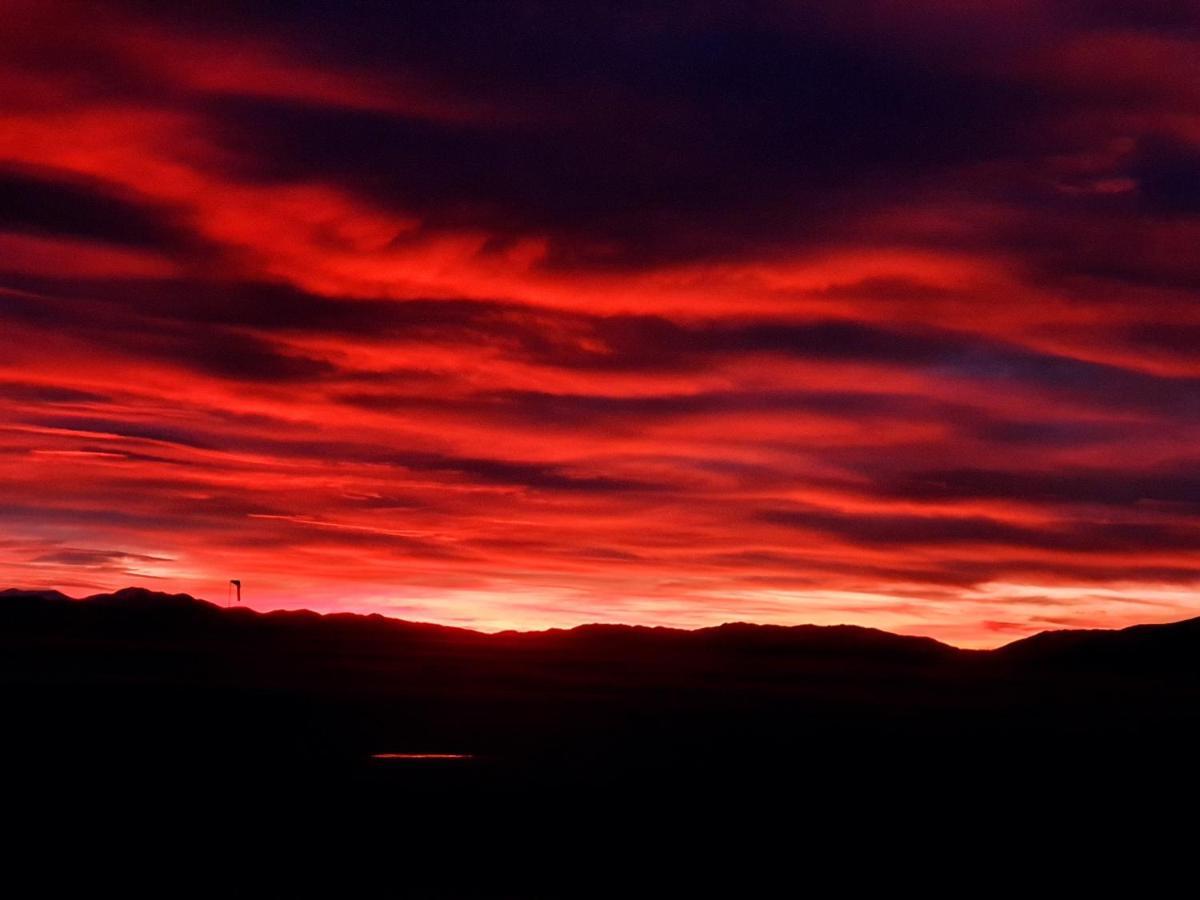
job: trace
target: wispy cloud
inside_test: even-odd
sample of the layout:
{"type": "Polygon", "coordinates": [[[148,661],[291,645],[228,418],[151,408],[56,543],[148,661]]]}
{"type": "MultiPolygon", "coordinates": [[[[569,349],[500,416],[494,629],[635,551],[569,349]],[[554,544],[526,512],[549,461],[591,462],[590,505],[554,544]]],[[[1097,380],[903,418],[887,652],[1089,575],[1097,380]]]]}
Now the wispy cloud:
{"type": "Polygon", "coordinates": [[[226,4],[203,15],[116,2],[96,16],[75,3],[4,3],[10,34],[0,60],[0,576],[25,585],[115,587],[144,576],[204,595],[241,576],[251,603],[366,609],[493,627],[622,620],[691,625],[727,620],[852,621],[983,644],[1056,623],[1099,624],[1188,616],[1200,604],[1195,463],[1200,429],[1200,133],[1195,123],[1199,19],[1188,4],[1021,3],[1019,14],[977,4],[767,3],[737,14],[705,1],[635,12],[589,4],[356,6],[297,5],[285,18],[263,4],[226,4]]]}

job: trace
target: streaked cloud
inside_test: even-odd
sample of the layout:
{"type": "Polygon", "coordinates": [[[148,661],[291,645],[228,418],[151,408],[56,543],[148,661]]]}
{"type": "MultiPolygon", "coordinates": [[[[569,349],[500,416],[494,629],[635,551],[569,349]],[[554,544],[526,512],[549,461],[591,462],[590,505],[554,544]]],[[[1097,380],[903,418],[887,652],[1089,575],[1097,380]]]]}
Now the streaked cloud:
{"type": "Polygon", "coordinates": [[[108,589],[142,577],[204,595],[241,576],[251,604],[370,610],[496,629],[614,620],[701,626],[727,620],[855,622],[983,645],[1054,625],[1102,625],[1186,617],[1200,604],[1195,448],[1200,437],[1200,94],[1200,19],[1187,3],[765,3],[734,12],[725,4],[295,4],[285,15],[269,4],[221,3],[192,9],[9,0],[0,6],[13,37],[0,53],[0,576],[22,586],[108,589]]]}

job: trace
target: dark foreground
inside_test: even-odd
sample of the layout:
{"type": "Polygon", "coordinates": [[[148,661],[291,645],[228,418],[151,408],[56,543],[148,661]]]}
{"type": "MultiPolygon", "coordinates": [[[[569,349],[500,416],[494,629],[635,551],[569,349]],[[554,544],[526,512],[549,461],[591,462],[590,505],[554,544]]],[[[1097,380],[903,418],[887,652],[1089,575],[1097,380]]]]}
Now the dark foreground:
{"type": "MultiPolygon", "coordinates": [[[[844,889],[976,884],[1066,867],[1069,886],[1099,873],[1115,888],[1116,864],[1141,845],[1162,861],[1192,850],[1200,726],[1200,620],[1114,632],[1052,632],[990,652],[962,651],[928,640],[854,628],[728,626],[696,632],[597,626],[557,632],[495,635],[367,617],[224,610],[190,598],[131,590],[78,602],[50,594],[0,592],[0,678],[6,705],[3,761],[12,821],[40,837],[52,835],[57,856],[73,838],[89,846],[116,837],[134,859],[109,855],[84,878],[93,885],[224,896],[761,896],[815,892],[826,877],[844,889]],[[376,759],[377,754],[463,754],[463,759],[376,759]],[[149,857],[169,865],[160,882],[149,857]]],[[[41,869],[49,897],[57,878],[81,874],[68,866],[41,869]]],[[[1151,871],[1139,870],[1137,889],[1147,891],[1151,871]]]]}

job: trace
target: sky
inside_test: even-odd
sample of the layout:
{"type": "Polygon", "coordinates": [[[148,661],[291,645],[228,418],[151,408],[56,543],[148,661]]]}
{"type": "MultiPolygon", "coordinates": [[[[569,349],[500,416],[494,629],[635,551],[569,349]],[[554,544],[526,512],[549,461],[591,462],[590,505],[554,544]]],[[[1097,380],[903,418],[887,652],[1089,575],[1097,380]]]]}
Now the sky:
{"type": "Polygon", "coordinates": [[[0,583],[80,595],[135,584],[223,601],[230,578],[241,578],[248,606],[370,612],[492,630],[613,621],[694,628],[729,621],[864,625],[991,647],[1046,628],[1108,627],[1185,618],[1200,610],[1200,4],[1186,0],[868,0],[808,3],[353,2],[0,2],[0,583]]]}

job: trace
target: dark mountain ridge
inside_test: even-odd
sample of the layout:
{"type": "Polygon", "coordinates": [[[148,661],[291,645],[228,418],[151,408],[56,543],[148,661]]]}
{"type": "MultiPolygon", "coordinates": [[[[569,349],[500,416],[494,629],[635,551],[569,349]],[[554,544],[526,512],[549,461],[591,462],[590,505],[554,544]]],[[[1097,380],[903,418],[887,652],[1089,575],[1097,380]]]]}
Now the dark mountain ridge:
{"type": "Polygon", "coordinates": [[[222,618],[229,628],[276,624],[358,634],[479,645],[502,645],[530,650],[588,647],[613,651],[656,648],[665,651],[708,647],[757,654],[847,655],[918,660],[986,658],[1013,663],[1109,663],[1122,659],[1150,666],[1200,662],[1200,616],[1167,624],[1143,624],[1120,629],[1048,630],[990,650],[966,650],[926,637],[901,635],[874,628],[850,625],[778,625],[732,622],[697,629],[598,623],[533,631],[481,632],[468,628],[412,621],[377,614],[317,613],[306,609],[259,612],[243,606],[225,607],[183,593],[171,594],[138,587],[74,598],[55,590],[28,590],[17,588],[0,589],[0,615],[12,626],[23,615],[36,615],[39,608],[71,605],[76,611],[82,606],[111,610],[124,621],[127,613],[142,612],[169,624],[171,611],[196,619],[222,618]]]}
{"type": "Polygon", "coordinates": [[[146,760],[169,749],[171,759],[201,760],[206,770],[237,747],[237,760],[257,772],[320,771],[378,778],[374,753],[467,753],[488,761],[492,787],[549,783],[611,783],[643,778],[682,784],[715,766],[735,765],[742,777],[786,782],[810,771],[853,771],[857,781],[885,776],[874,764],[879,748],[914,771],[992,764],[1004,771],[1027,770],[1043,759],[1069,758],[1099,767],[1139,755],[1167,759],[1200,736],[1200,619],[1113,631],[1048,632],[990,651],[961,650],[933,640],[850,626],[776,626],[735,623],[692,631],[616,625],[491,634],[378,616],[223,608],[189,596],[132,588],[75,601],[55,591],[0,591],[0,687],[9,699],[10,754],[41,761],[82,746],[110,761],[146,760]]]}
{"type": "MultiPolygon", "coordinates": [[[[604,896],[711,896],[707,872],[732,839],[745,836],[754,861],[721,896],[775,896],[774,888],[745,889],[744,879],[761,870],[764,828],[790,879],[833,849],[852,858],[839,871],[857,872],[876,858],[858,854],[866,834],[875,848],[911,844],[898,866],[948,847],[990,848],[982,833],[1015,843],[989,867],[1037,845],[1058,851],[1071,835],[1177,820],[1180,803],[1194,809],[1190,774],[1200,733],[1200,620],[1106,631],[1049,632],[990,651],[960,650],[935,641],[862,628],[731,624],[693,631],[609,625],[498,635],[363,615],[223,608],[188,596],[129,589],[75,601],[56,591],[0,591],[0,686],[5,728],[0,768],[55,828],[71,827],[91,810],[98,831],[112,829],[112,811],[139,807],[146,825],[171,836],[202,821],[198,809],[226,823],[196,844],[209,860],[213,835],[286,834],[317,845],[305,858],[320,859],[331,839],[346,841],[351,865],[339,865],[321,895],[347,896],[347,878],[369,872],[393,885],[396,896],[491,896],[505,873],[523,886],[500,896],[585,896],[617,855],[637,846],[645,859],[689,860],[700,883],[694,892],[624,881],[604,896]],[[405,754],[459,754],[462,758],[408,759],[405,754]],[[543,894],[528,887],[541,878],[553,883],[543,894]],[[720,846],[697,852],[716,833],[720,846]],[[827,848],[799,857],[797,847],[827,848]]],[[[292,871],[298,897],[315,890],[303,866],[292,871]]],[[[277,896],[281,869],[271,865],[261,896],[277,896]]]]}
{"type": "Polygon", "coordinates": [[[847,625],[771,625],[738,621],[694,629],[590,622],[573,627],[526,631],[508,630],[491,633],[460,627],[412,621],[378,614],[318,613],[306,609],[259,612],[244,606],[226,607],[182,593],[172,594],[130,586],[113,592],[73,598],[56,590],[28,590],[17,588],[0,589],[0,615],[13,613],[13,604],[70,603],[160,613],[168,609],[199,611],[238,618],[327,624],[330,628],[341,625],[439,637],[449,640],[507,642],[530,647],[559,644],[638,645],[685,643],[741,647],[757,651],[780,651],[886,653],[903,649],[915,656],[941,657],[988,654],[1024,659],[1046,655],[1072,655],[1083,647],[1144,647],[1148,642],[1169,646],[1200,639],[1200,617],[1159,625],[1138,625],[1122,629],[1049,630],[990,650],[964,650],[928,637],[902,635],[870,627],[847,625]]]}

